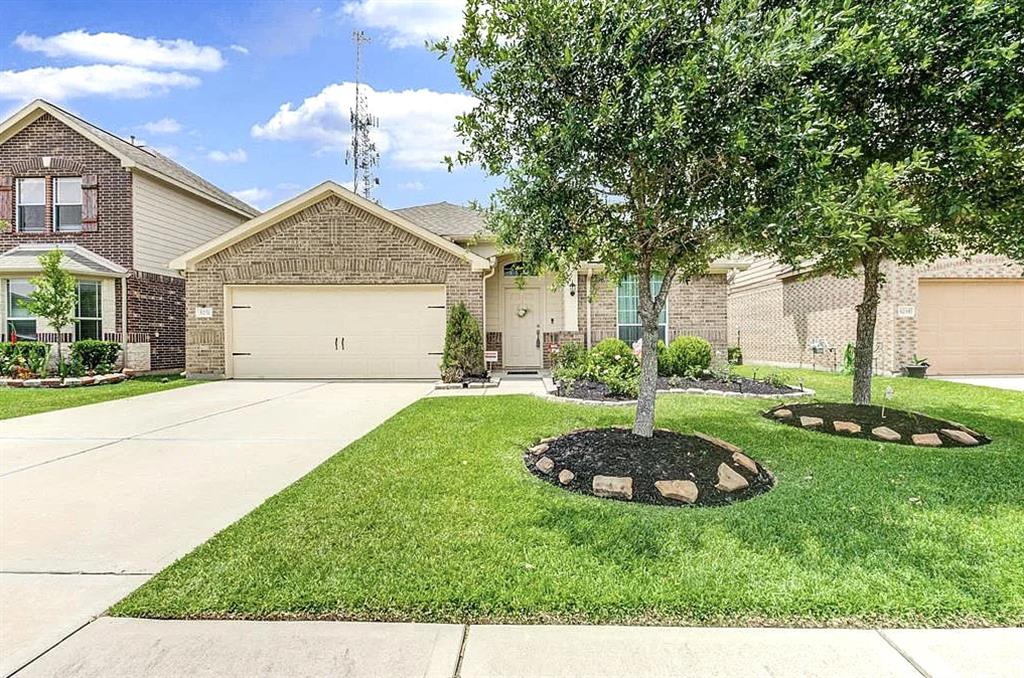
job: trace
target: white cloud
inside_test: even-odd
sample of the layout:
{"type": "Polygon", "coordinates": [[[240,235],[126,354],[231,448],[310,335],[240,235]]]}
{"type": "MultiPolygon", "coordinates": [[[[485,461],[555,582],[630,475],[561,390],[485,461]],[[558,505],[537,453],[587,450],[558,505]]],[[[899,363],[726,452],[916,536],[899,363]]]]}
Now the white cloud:
{"type": "Polygon", "coordinates": [[[104,65],[100,64],[65,68],[41,67],[18,71],[0,71],[0,98],[24,101],[41,98],[57,101],[86,96],[101,95],[116,98],[140,98],[163,93],[175,87],[194,87],[200,85],[200,80],[193,76],[176,72],[163,72],[124,65],[104,65]]]}
{"type": "Polygon", "coordinates": [[[152,134],[174,134],[180,132],[183,128],[181,124],[173,118],[166,117],[159,120],[147,122],[138,127],[152,134]]]}
{"type": "Polygon", "coordinates": [[[244,149],[239,148],[232,151],[212,150],[207,155],[207,159],[216,163],[243,163],[247,161],[248,157],[244,149]]]}
{"type": "Polygon", "coordinates": [[[17,36],[14,44],[28,51],[38,52],[52,58],[68,57],[95,62],[127,65],[150,68],[213,71],[221,69],[225,62],[219,50],[213,47],[197,45],[191,41],[182,39],[164,40],[153,38],[141,38],[119,33],[89,33],[83,30],[74,30],[47,37],[24,33],[17,36]]]}
{"type": "Polygon", "coordinates": [[[271,191],[264,188],[254,187],[231,192],[231,195],[253,206],[259,207],[271,197],[271,191]]]}
{"type": "Polygon", "coordinates": [[[425,188],[424,184],[420,181],[410,181],[399,184],[399,188],[410,191],[421,191],[425,188]]]}
{"type": "Polygon", "coordinates": [[[424,45],[425,41],[432,41],[448,36],[456,37],[461,31],[464,5],[464,0],[360,0],[344,4],[343,11],[354,18],[360,25],[383,30],[388,37],[389,46],[395,48],[424,45]]]}
{"type": "Polygon", "coordinates": [[[245,55],[249,55],[250,52],[249,49],[241,45],[236,44],[232,44],[228,48],[238,53],[245,55]]]}
{"type": "MultiPolygon", "coordinates": [[[[397,166],[417,170],[444,169],[443,156],[454,154],[461,146],[454,130],[455,117],[473,107],[477,100],[465,94],[436,92],[428,89],[378,92],[363,84],[370,111],[380,119],[380,128],[374,130],[373,137],[382,156],[397,166]]],[[[350,82],[327,85],[319,94],[306,99],[296,107],[286,102],[266,123],[253,125],[251,132],[254,138],[288,141],[303,140],[316,144],[318,152],[338,152],[350,143],[349,111],[354,99],[354,84],[350,82]]]]}

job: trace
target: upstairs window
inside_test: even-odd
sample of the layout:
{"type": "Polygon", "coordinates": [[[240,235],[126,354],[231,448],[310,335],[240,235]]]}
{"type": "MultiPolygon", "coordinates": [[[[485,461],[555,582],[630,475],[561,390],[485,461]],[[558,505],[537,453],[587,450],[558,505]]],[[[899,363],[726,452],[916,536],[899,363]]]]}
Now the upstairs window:
{"type": "MultiPolygon", "coordinates": [[[[642,337],[643,333],[639,313],[639,305],[638,300],[639,294],[637,276],[631,275],[625,277],[620,281],[617,292],[617,304],[618,338],[632,344],[642,337]]],[[[667,303],[663,307],[659,316],[659,336],[662,341],[667,341],[667,303]]],[[[662,276],[652,276],[651,283],[651,289],[652,295],[656,295],[660,292],[662,281],[662,276]]]]}
{"type": "Polygon", "coordinates": [[[28,311],[27,307],[29,296],[35,287],[26,279],[9,279],[7,283],[7,315],[8,333],[22,340],[35,340],[37,336],[36,318],[28,311]]]}
{"type": "Polygon", "coordinates": [[[46,228],[46,218],[45,213],[46,209],[45,180],[41,178],[23,178],[17,180],[16,194],[17,204],[15,219],[16,219],[16,230],[23,232],[44,232],[46,228]]]}
{"type": "Polygon", "coordinates": [[[102,339],[101,283],[97,281],[88,281],[84,280],[77,283],[78,295],[74,320],[76,340],[85,339],[102,339]]]}
{"type": "Polygon", "coordinates": [[[71,178],[55,178],[53,186],[53,204],[54,227],[55,231],[73,232],[82,231],[82,180],[79,176],[71,178]]]}

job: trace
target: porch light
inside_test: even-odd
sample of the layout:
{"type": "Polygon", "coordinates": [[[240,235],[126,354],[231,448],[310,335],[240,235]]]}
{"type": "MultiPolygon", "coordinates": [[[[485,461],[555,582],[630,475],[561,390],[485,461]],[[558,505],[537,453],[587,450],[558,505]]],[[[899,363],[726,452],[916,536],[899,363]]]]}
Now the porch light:
{"type": "Polygon", "coordinates": [[[576,294],[577,286],[575,282],[570,282],[568,286],[570,296],[574,297],[576,294]]]}

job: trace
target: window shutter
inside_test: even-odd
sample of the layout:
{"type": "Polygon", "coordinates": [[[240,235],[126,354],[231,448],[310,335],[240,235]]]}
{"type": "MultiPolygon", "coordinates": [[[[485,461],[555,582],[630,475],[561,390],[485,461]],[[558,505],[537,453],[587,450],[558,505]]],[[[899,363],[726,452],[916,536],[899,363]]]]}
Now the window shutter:
{"type": "Polygon", "coordinates": [[[0,220],[4,220],[7,223],[3,225],[2,230],[7,231],[13,231],[14,226],[13,207],[13,176],[4,175],[0,177],[0,220]]]}
{"type": "Polygon", "coordinates": [[[82,230],[87,232],[96,231],[98,226],[98,177],[94,174],[87,174],[82,176],[82,230]]]}

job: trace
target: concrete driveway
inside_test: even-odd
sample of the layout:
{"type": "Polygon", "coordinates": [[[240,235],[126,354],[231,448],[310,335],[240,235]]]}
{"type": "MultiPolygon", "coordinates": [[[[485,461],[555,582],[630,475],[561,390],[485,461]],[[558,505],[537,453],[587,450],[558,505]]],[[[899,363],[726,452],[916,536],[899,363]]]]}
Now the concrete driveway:
{"type": "Polygon", "coordinates": [[[431,384],[411,382],[260,382],[233,381],[213,383],[0,422],[0,676],[9,674],[88,622],[148,578],[216,533],[412,402],[430,392],[431,384]]]}
{"type": "Polygon", "coordinates": [[[1024,375],[1000,375],[988,376],[983,375],[979,376],[936,377],[933,377],[937,379],[948,381],[988,387],[1019,391],[1024,391],[1024,375]]]}

